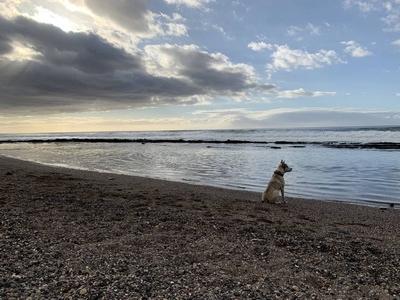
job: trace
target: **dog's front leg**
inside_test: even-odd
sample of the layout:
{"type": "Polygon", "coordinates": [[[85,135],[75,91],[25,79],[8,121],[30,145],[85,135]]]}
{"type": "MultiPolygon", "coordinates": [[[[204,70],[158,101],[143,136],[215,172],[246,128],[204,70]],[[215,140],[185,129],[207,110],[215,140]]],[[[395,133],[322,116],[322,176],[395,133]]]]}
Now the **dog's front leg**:
{"type": "Polygon", "coordinates": [[[285,201],[284,192],[284,188],[281,189],[282,201],[284,203],[288,203],[285,201]]]}

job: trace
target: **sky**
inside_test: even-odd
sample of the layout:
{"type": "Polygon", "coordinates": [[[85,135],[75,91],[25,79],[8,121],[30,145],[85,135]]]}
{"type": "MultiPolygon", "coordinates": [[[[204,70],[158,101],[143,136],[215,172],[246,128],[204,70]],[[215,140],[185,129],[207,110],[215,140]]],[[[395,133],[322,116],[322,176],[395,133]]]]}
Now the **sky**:
{"type": "Polygon", "coordinates": [[[234,0],[230,1],[198,0],[0,0],[0,133],[163,130],[274,128],[352,126],[400,125],[400,0],[234,0]]]}

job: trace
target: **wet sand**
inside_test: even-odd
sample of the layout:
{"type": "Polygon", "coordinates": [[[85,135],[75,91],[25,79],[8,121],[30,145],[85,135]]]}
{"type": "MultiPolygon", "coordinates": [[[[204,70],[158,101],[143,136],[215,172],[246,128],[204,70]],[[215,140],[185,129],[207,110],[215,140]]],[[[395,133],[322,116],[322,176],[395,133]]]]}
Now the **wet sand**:
{"type": "Polygon", "coordinates": [[[289,198],[289,204],[271,205],[260,202],[261,193],[238,191],[137,177],[99,173],[46,166],[7,158],[0,156],[0,299],[78,299],[349,299],[400,299],[400,210],[375,208],[338,203],[289,198]]]}

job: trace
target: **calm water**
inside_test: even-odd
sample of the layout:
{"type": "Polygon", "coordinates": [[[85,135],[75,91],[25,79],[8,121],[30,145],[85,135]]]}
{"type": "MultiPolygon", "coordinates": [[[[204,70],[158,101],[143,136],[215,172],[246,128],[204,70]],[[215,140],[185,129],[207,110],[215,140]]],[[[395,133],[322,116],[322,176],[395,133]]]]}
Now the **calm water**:
{"type": "Polygon", "coordinates": [[[231,140],[272,142],[277,141],[304,142],[352,142],[361,143],[400,142],[400,127],[383,128],[339,128],[280,130],[173,131],[161,132],[120,132],[98,133],[21,135],[0,135],[0,141],[46,140],[60,138],[64,139],[75,138],[104,139],[104,142],[94,143],[79,142],[11,143],[0,144],[0,154],[42,163],[105,172],[127,174],[200,184],[262,192],[280,160],[284,158],[293,171],[285,175],[287,196],[304,197],[324,200],[341,201],[367,205],[384,206],[390,203],[400,204],[400,150],[356,149],[346,149],[328,148],[318,144],[307,144],[300,148],[293,144],[279,145],[280,149],[274,149],[275,144],[255,144],[251,143],[237,144],[216,144],[212,142],[231,140]],[[175,143],[116,143],[111,140],[116,138],[123,139],[171,140],[175,143]],[[185,141],[198,140],[204,143],[176,143],[181,139],[185,141]]]}

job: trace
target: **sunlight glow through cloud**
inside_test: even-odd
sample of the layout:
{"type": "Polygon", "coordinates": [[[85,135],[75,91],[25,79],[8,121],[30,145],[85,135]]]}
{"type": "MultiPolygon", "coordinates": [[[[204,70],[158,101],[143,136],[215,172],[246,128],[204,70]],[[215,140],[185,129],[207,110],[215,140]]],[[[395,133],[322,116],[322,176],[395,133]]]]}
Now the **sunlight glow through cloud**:
{"type": "Polygon", "coordinates": [[[66,32],[73,31],[79,31],[78,26],[66,18],[63,17],[47,9],[40,6],[36,6],[36,11],[32,18],[37,21],[42,23],[49,24],[53,25],[60,28],[64,31],[66,32]]]}

